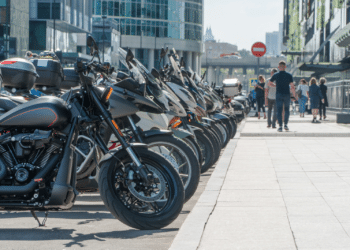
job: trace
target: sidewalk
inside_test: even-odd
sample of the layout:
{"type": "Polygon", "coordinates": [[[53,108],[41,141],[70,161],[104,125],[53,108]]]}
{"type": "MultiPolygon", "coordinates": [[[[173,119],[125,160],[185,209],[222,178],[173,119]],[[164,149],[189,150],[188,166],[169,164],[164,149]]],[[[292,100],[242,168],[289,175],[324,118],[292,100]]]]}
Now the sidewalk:
{"type": "MultiPolygon", "coordinates": [[[[345,137],[350,129],[334,123],[310,124],[318,128],[318,133],[326,135],[330,128],[336,137],[281,136],[288,134],[284,132],[277,137],[263,137],[257,133],[252,137],[246,136],[252,132],[252,126],[259,126],[263,132],[266,127],[266,120],[257,121],[253,118],[248,118],[240,138],[232,140],[222,156],[226,159],[221,159],[209,182],[206,190],[191,213],[186,220],[174,241],[171,249],[264,249],[268,250],[279,249],[283,250],[288,249],[350,249],[350,147],[349,138],[345,137]],[[237,146],[232,155],[233,145],[237,146]]],[[[289,127],[297,132],[307,134],[312,132],[305,123],[292,122],[289,127]]]]}

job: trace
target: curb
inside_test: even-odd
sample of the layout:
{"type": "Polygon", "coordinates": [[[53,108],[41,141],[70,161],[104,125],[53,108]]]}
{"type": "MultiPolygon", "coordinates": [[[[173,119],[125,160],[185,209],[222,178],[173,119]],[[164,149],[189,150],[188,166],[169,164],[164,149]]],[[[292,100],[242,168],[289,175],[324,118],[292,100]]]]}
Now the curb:
{"type": "Polygon", "coordinates": [[[277,132],[275,133],[241,133],[241,137],[350,137],[350,133],[308,133],[288,132],[277,132]]]}
{"type": "Polygon", "coordinates": [[[187,217],[176,236],[169,250],[197,249],[199,247],[204,230],[207,222],[215,207],[229,167],[239,138],[246,121],[243,120],[235,138],[230,141],[226,147],[215,168],[210,178],[204,191],[189,215],[187,217]]]}

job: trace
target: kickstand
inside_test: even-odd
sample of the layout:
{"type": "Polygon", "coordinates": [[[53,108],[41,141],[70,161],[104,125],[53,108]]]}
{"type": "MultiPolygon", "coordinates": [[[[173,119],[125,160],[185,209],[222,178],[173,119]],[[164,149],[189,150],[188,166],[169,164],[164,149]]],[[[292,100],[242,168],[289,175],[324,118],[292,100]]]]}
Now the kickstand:
{"type": "Polygon", "coordinates": [[[35,212],[36,211],[31,210],[31,213],[35,220],[38,222],[39,226],[40,227],[44,227],[48,217],[49,212],[47,211],[45,212],[45,216],[42,222],[42,224],[40,221],[35,212]]]}

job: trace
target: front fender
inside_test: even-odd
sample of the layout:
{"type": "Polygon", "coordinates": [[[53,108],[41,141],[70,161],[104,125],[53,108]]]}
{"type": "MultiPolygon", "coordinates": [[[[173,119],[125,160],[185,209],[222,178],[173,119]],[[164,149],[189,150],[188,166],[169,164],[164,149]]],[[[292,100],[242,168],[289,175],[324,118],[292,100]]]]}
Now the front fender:
{"type": "MultiPolygon", "coordinates": [[[[102,157],[98,165],[100,167],[103,163],[107,161],[113,157],[115,157],[117,161],[117,159],[121,158],[117,156],[119,156],[123,155],[126,153],[127,153],[125,149],[120,146],[120,147],[117,148],[112,150],[108,153],[102,157]]],[[[146,148],[148,147],[147,144],[141,143],[130,143],[131,148],[146,148]]]]}
{"type": "Polygon", "coordinates": [[[213,117],[219,120],[229,120],[229,118],[223,114],[219,113],[215,113],[214,115],[213,113],[213,117]]]}
{"type": "Polygon", "coordinates": [[[147,138],[154,136],[165,135],[172,135],[173,133],[173,131],[167,130],[162,130],[152,129],[154,130],[143,131],[141,135],[142,137],[147,138]]]}
{"type": "Polygon", "coordinates": [[[202,121],[206,124],[210,125],[211,127],[211,125],[216,123],[214,120],[207,117],[202,117],[202,121]]]}
{"type": "Polygon", "coordinates": [[[193,137],[194,139],[194,135],[190,132],[186,130],[179,128],[175,129],[172,130],[172,131],[176,137],[180,138],[181,139],[182,139],[189,137],[193,137]]]}

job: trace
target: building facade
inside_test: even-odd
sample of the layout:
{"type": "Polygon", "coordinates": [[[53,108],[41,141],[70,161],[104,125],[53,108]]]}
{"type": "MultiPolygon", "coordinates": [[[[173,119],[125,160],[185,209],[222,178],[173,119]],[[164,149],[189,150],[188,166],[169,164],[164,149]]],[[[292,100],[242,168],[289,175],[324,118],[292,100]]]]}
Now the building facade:
{"type": "Polygon", "coordinates": [[[283,41],[287,48],[288,61],[292,66],[301,65],[296,68],[298,70],[310,72],[314,75],[321,75],[334,73],[349,70],[344,63],[344,59],[350,55],[349,51],[350,41],[349,33],[350,29],[350,8],[349,1],[341,0],[284,0],[284,13],[283,36],[283,41]],[[324,65],[327,65],[327,69],[324,69],[324,65]]]}
{"type": "Polygon", "coordinates": [[[175,48],[180,56],[184,57],[187,66],[196,71],[200,71],[200,59],[202,51],[202,46],[203,4],[203,0],[127,0],[94,0],[92,9],[94,21],[102,21],[102,17],[106,15],[108,19],[114,19],[117,23],[119,32],[121,33],[120,42],[121,47],[126,48],[130,48],[141,62],[150,69],[154,67],[159,67],[159,61],[160,49],[164,47],[175,48]]]}
{"type": "Polygon", "coordinates": [[[269,56],[280,56],[282,51],[283,50],[287,48],[283,45],[283,23],[280,23],[279,25],[279,29],[278,31],[270,32],[266,33],[266,39],[265,43],[267,48],[267,50],[266,54],[269,56]]]}
{"type": "Polygon", "coordinates": [[[118,30],[118,24],[115,20],[111,19],[105,19],[107,20],[97,21],[93,22],[93,26],[92,35],[97,43],[100,50],[101,58],[104,62],[110,62],[113,66],[118,68],[119,64],[118,49],[120,46],[120,34],[118,30]]]}
{"type": "Polygon", "coordinates": [[[29,24],[30,28],[30,42],[29,49],[34,52],[46,50],[50,50],[68,52],[81,52],[86,51],[86,34],[92,32],[92,0],[30,0],[29,12],[30,14],[30,20],[29,24]]]}
{"type": "MultiPolygon", "coordinates": [[[[275,56],[280,55],[280,47],[282,46],[279,46],[279,32],[275,31],[276,32],[270,32],[266,33],[266,42],[265,40],[266,47],[267,49],[266,54],[270,56],[275,56]]],[[[283,42],[281,41],[280,41],[281,43],[283,42]]]]}
{"type": "Polygon", "coordinates": [[[0,0],[0,60],[10,57],[22,57],[29,48],[29,0],[0,0]]]}

